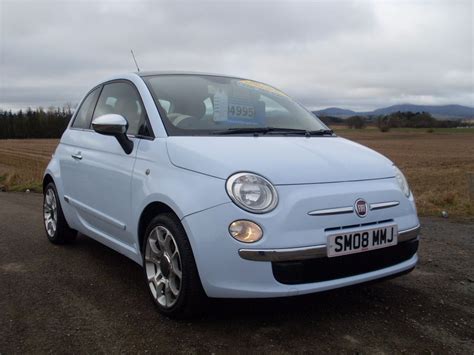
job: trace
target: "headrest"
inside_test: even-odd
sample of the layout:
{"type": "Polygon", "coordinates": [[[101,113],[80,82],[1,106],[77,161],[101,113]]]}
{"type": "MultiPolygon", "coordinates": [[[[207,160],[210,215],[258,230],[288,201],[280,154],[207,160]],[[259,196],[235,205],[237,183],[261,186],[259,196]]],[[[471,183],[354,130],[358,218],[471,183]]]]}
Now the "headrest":
{"type": "Polygon", "coordinates": [[[206,107],[203,101],[198,99],[193,99],[187,98],[189,99],[182,100],[178,102],[175,102],[175,107],[174,112],[178,113],[191,116],[200,119],[204,116],[206,111],[206,107]]]}

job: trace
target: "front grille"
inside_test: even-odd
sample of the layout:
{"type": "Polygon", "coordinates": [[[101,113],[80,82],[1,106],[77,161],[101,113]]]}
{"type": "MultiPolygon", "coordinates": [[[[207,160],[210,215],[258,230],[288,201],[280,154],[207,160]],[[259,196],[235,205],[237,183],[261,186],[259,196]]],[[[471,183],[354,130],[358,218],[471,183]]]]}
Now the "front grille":
{"type": "Polygon", "coordinates": [[[379,224],[392,223],[394,222],[393,219],[386,219],[388,220],[383,220],[379,221],[364,223],[350,225],[333,227],[325,229],[325,232],[331,232],[341,230],[357,228],[362,227],[369,227],[379,225],[379,224]]]}
{"type": "Polygon", "coordinates": [[[272,264],[273,275],[278,282],[285,284],[300,284],[332,280],[362,274],[389,267],[410,259],[416,252],[418,248],[418,240],[410,240],[412,241],[403,242],[391,247],[355,254],[330,258],[326,257],[300,261],[274,262],[272,264]]]}

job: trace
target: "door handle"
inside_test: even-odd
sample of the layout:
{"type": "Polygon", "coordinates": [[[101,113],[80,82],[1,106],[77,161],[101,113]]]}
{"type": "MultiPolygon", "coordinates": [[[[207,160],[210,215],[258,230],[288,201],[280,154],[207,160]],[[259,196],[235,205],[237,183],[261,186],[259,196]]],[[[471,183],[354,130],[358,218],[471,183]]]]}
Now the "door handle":
{"type": "Polygon", "coordinates": [[[72,157],[73,158],[77,160],[82,160],[83,156],[82,158],[81,152],[79,152],[76,154],[71,155],[72,157]]]}

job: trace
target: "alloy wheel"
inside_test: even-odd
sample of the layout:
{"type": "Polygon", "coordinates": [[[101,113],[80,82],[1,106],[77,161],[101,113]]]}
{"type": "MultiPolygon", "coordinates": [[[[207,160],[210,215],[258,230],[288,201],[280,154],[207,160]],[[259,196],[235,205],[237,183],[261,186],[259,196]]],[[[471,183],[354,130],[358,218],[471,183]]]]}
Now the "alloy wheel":
{"type": "Polygon", "coordinates": [[[171,308],[177,301],[181,291],[182,281],[182,269],[181,258],[177,244],[175,239],[171,232],[164,226],[156,226],[149,234],[145,249],[145,265],[147,278],[152,295],[161,306],[167,308],[171,308]]]}
{"type": "Polygon", "coordinates": [[[50,188],[46,191],[44,199],[43,210],[44,222],[48,236],[52,238],[55,235],[57,227],[57,203],[56,196],[53,190],[50,188]]]}

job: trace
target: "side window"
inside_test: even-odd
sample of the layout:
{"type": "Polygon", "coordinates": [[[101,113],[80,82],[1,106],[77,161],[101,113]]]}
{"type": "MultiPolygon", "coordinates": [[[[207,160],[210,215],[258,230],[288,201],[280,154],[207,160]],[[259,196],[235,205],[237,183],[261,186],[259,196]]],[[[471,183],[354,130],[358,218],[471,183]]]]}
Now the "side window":
{"type": "Polygon", "coordinates": [[[138,93],[132,85],[124,82],[105,84],[94,112],[94,118],[107,114],[118,114],[123,116],[128,121],[129,127],[127,133],[133,135],[149,135],[149,131],[147,127],[146,113],[144,107],[143,107],[138,93]]]}
{"type": "Polygon", "coordinates": [[[90,126],[91,119],[98,96],[100,92],[100,87],[98,87],[89,94],[83,102],[78,111],[72,125],[75,128],[88,129],[90,126]]]}

